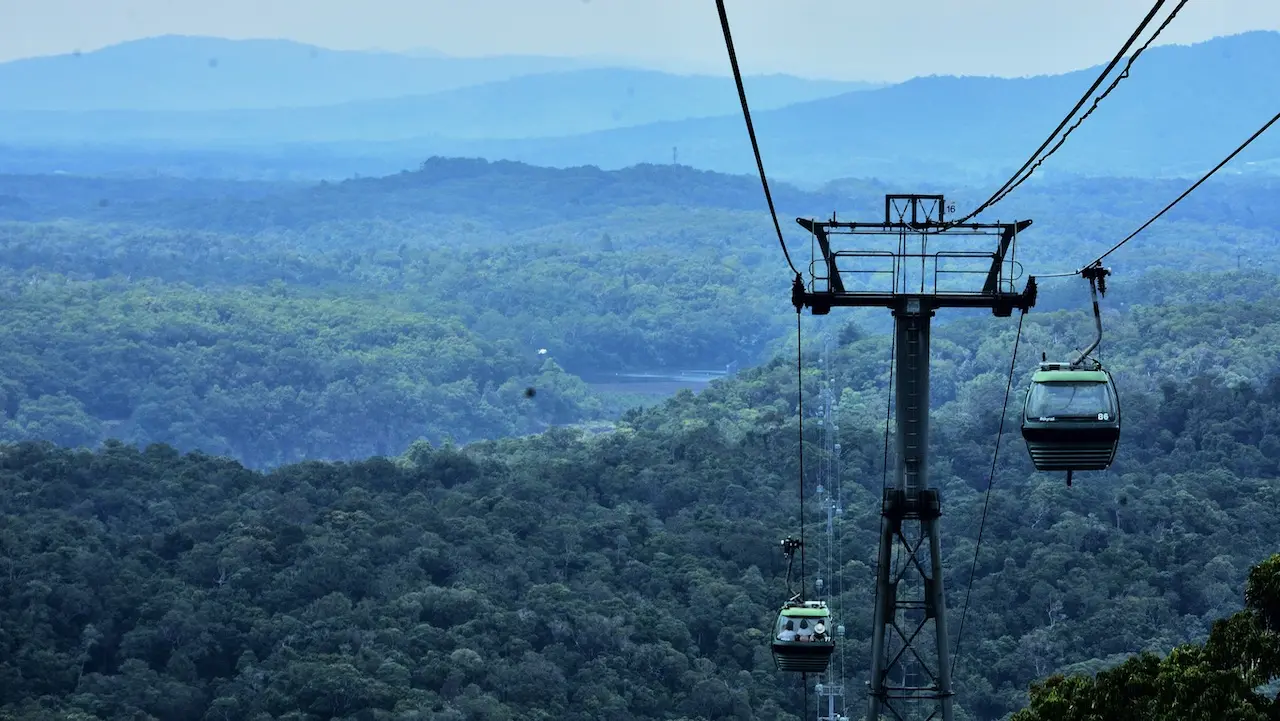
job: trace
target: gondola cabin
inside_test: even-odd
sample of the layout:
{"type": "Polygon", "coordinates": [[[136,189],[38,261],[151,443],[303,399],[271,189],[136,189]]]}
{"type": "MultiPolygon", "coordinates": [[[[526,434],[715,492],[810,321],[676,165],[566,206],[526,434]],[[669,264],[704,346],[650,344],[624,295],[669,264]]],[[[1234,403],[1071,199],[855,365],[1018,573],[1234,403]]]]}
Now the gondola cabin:
{"type": "Polygon", "coordinates": [[[824,601],[790,601],[780,610],[771,647],[777,669],[792,672],[820,673],[826,670],[835,646],[834,638],[830,628],[830,611],[824,601]]]}
{"type": "Polygon", "coordinates": [[[1022,433],[1035,468],[1041,471],[1103,470],[1110,466],[1116,453],[1121,428],[1119,399],[1112,376],[1095,361],[1083,367],[1065,363],[1043,362],[1033,376],[1024,405],[1022,433]]]}

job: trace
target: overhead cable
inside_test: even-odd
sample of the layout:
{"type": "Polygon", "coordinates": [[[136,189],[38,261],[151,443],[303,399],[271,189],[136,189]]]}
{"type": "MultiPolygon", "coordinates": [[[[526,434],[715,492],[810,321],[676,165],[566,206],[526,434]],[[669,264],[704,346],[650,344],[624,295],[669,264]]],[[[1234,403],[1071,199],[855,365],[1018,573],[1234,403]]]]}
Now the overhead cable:
{"type": "Polygon", "coordinates": [[[961,653],[963,634],[978,557],[982,543],[997,463],[1001,440],[1003,433],[1008,404],[1015,372],[1017,355],[1025,312],[1020,315],[1011,358],[1009,373],[999,425],[996,437],[988,483],[984,498],[982,513],[977,537],[957,636],[954,656],[958,662],[961,653]]]}
{"type": "Polygon", "coordinates": [[[1166,0],[1157,0],[1150,11],[1099,76],[1085,92],[1076,104],[1053,131],[1011,178],[986,201],[977,208],[959,220],[948,222],[949,226],[959,225],[968,221],[996,202],[997,198],[1018,179],[1024,171],[1034,163],[1045,149],[1071,120],[1089,98],[1126,54],[1142,32],[1152,20],[1166,0]]]}
{"type": "Polygon", "coordinates": [[[1085,268],[1098,264],[1109,255],[1140,233],[1180,202],[1234,158],[1280,119],[1280,112],[1278,112],[1239,146],[1180,195],[1152,217],[1141,226],[1093,261],[1085,266],[1085,268]]]}
{"type": "Polygon", "coordinates": [[[750,139],[764,193],[779,242],[785,258],[793,273],[799,277],[800,273],[791,259],[783,237],[768,183],[751,117],[744,86],[732,40],[729,22],[723,0],[717,0],[717,6],[726,46],[731,64],[743,114],[750,139]]]}
{"type": "Polygon", "coordinates": [[[992,206],[1004,199],[1024,182],[1050,157],[1064,144],[1068,136],[1078,128],[1099,106],[1100,102],[1108,96],[1118,85],[1121,81],[1127,78],[1134,63],[1145,50],[1150,47],[1163,31],[1167,27],[1189,0],[1180,0],[1179,4],[1172,11],[1141,48],[1134,52],[1123,69],[1112,82],[1099,96],[1095,98],[1090,108],[1070,127],[1062,135],[1051,149],[1036,161],[1034,165],[1018,180],[991,201],[992,206]]]}

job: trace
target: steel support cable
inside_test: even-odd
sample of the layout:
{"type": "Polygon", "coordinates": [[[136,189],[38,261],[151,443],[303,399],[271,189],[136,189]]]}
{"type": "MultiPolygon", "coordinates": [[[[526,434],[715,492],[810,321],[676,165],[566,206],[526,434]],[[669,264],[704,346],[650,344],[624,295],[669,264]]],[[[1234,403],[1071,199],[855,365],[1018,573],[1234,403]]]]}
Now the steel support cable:
{"type": "Polygon", "coordinates": [[[997,197],[1007,189],[1039,156],[1070,121],[1125,55],[1162,6],[1166,0],[1157,0],[1150,11],[1106,67],[1071,110],[1054,130],[1011,178],[986,201],[973,211],[958,220],[947,223],[948,227],[959,225],[968,221],[996,202],[997,197]]]}
{"type": "MultiPolygon", "coordinates": [[[[882,470],[881,504],[880,505],[882,524],[885,510],[885,495],[884,491],[887,484],[887,478],[889,451],[889,434],[891,414],[893,406],[893,395],[896,354],[896,326],[891,335],[891,342],[888,391],[886,402],[886,417],[884,429],[884,444],[882,470]]],[[[873,623],[875,611],[881,602],[879,578],[878,577],[875,586],[873,609],[873,623]]],[[[877,570],[880,562],[877,559],[877,570]]]]}
{"type": "Polygon", "coordinates": [[[1007,406],[1010,395],[1015,372],[1017,355],[1023,323],[1026,313],[1025,309],[1020,315],[1013,348],[1004,400],[993,455],[987,488],[984,495],[983,508],[960,621],[958,629],[955,650],[952,655],[955,660],[953,669],[958,666],[964,629],[977,562],[982,542],[989,506],[990,496],[994,481],[994,475],[997,465],[999,450],[1007,413],[1007,406]]]}
{"type": "Polygon", "coordinates": [[[804,699],[804,714],[803,718],[808,719],[809,717],[809,699],[807,679],[808,674],[803,672],[801,682],[803,691],[802,692],[804,699]]]}
{"type": "Polygon", "coordinates": [[[1081,270],[1099,263],[1120,247],[1139,234],[1184,199],[1234,158],[1280,119],[1280,111],[1256,131],[1230,154],[1210,170],[1185,191],[1133,232],[1093,261],[1083,266],[1081,270]]]}
{"type": "MultiPolygon", "coordinates": [[[[833,446],[833,471],[835,479],[837,511],[841,514],[834,530],[834,540],[836,561],[834,578],[837,583],[837,616],[841,624],[845,620],[843,600],[845,595],[843,553],[844,536],[843,531],[843,497],[842,450],[837,452],[833,446]]],[[[838,401],[835,384],[832,382],[834,374],[829,371],[828,376],[832,391],[831,402],[832,407],[831,420],[831,431],[834,447],[840,445],[838,401]]],[[[842,704],[845,704],[844,686],[847,674],[845,662],[845,653],[847,644],[842,642],[839,647],[839,670],[838,674],[842,704]]]]}
{"type": "Polygon", "coordinates": [[[746,126],[750,139],[764,193],[779,242],[786,261],[794,274],[799,277],[800,273],[791,259],[784,240],[769,187],[750,113],[744,86],[732,40],[729,22],[723,0],[717,0],[717,7],[724,38],[734,77],[746,126]]]}
{"type": "MultiPolygon", "coordinates": [[[[882,489],[887,486],[887,479],[889,448],[889,434],[891,415],[893,404],[894,380],[896,356],[896,328],[891,337],[891,345],[888,392],[886,403],[886,418],[884,430],[884,444],[882,468],[882,489]]],[[[882,492],[881,507],[882,513],[885,506],[883,493],[882,492]]]]}
{"type": "Polygon", "coordinates": [[[1141,226],[1097,258],[1076,270],[1069,272],[1050,274],[1036,274],[1037,279],[1079,276],[1084,269],[1098,264],[1112,253],[1139,234],[1185,198],[1223,167],[1280,119],[1280,111],[1231,153],[1174,200],[1149,219],[1141,226]]]}
{"type": "Polygon", "coordinates": [[[804,482],[805,478],[804,461],[803,404],[803,385],[801,327],[801,313],[797,307],[797,386],[799,433],[799,488],[800,510],[800,549],[801,557],[800,580],[800,594],[803,601],[805,592],[805,529],[804,506],[804,482]]]}
{"type": "MultiPolygon", "coordinates": [[[[803,402],[803,379],[801,322],[802,318],[799,305],[797,308],[797,382],[799,445],[799,487],[800,509],[800,545],[801,561],[800,584],[800,598],[804,601],[805,587],[805,530],[804,507],[804,482],[805,478],[804,465],[803,402]]],[[[809,718],[808,673],[801,673],[801,682],[805,719],[809,718]]],[[[722,18],[724,18],[722,0],[717,0],[721,7],[722,18]]],[[[725,25],[726,33],[728,27],[726,21],[725,25]]]]}
{"type": "Polygon", "coordinates": [[[1129,59],[1124,68],[1101,94],[1095,98],[1090,108],[1082,115],[1063,133],[1054,146],[1031,166],[1022,177],[992,200],[992,205],[1001,201],[1032,176],[1035,171],[1064,144],[1066,140],[1099,106],[1100,102],[1106,98],[1124,79],[1128,78],[1133,64],[1143,52],[1147,50],[1190,0],[1181,0],[1178,4],[1149,38],[1129,59]]]}

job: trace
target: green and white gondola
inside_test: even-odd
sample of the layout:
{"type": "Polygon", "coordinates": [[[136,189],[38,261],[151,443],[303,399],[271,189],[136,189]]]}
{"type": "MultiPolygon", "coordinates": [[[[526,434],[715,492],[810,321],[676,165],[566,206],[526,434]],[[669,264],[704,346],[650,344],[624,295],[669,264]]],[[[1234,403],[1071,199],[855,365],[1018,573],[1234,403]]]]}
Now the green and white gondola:
{"type": "Polygon", "coordinates": [[[778,669],[791,672],[820,673],[826,670],[836,644],[830,628],[830,611],[824,601],[790,601],[785,604],[779,613],[772,643],[773,658],[778,669]]]}

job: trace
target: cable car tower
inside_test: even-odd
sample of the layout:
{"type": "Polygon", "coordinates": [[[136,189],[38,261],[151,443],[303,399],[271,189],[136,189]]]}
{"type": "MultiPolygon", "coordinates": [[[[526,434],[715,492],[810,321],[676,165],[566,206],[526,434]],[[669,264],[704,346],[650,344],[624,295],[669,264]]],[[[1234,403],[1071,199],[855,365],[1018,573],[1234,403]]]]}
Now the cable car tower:
{"type": "Polygon", "coordinates": [[[796,218],[815,240],[807,284],[798,274],[792,291],[795,308],[809,307],[814,315],[828,314],[833,307],[883,307],[891,310],[895,319],[896,372],[895,376],[896,470],[893,486],[883,489],[881,538],[878,557],[867,721],[879,721],[883,709],[899,721],[915,716],[910,711],[933,707],[923,718],[953,721],[953,695],[938,521],[942,508],[937,490],[929,488],[928,467],[930,324],[939,308],[989,308],[998,317],[1008,317],[1016,307],[1024,313],[1035,304],[1036,286],[1032,277],[1020,293],[1013,287],[1020,273],[1015,261],[1017,235],[1031,225],[1031,220],[990,224],[945,222],[947,206],[943,195],[886,195],[883,222],[818,221],[796,218]],[[853,236],[869,247],[833,250],[833,239],[853,236]],[[899,568],[893,563],[895,548],[903,558],[899,568]]]}

